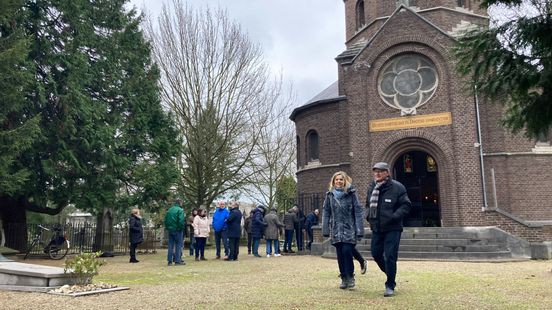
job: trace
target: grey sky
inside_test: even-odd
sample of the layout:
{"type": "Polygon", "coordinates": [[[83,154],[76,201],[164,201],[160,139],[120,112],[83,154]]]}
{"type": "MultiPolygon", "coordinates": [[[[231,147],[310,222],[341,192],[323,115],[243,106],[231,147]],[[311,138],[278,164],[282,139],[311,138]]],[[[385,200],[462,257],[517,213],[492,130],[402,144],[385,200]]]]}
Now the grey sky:
{"type": "MultiPolygon", "coordinates": [[[[282,71],[287,81],[291,81],[297,94],[296,106],[302,105],[332,83],[337,80],[337,66],[334,59],[345,47],[344,5],[342,0],[187,0],[193,4],[207,4],[211,7],[221,7],[227,9],[229,16],[237,21],[249,35],[252,41],[260,44],[264,51],[266,59],[275,72],[282,71]]],[[[148,12],[155,17],[159,14],[162,1],[158,0],[131,0],[130,3],[140,9],[145,7],[148,12]]]]}

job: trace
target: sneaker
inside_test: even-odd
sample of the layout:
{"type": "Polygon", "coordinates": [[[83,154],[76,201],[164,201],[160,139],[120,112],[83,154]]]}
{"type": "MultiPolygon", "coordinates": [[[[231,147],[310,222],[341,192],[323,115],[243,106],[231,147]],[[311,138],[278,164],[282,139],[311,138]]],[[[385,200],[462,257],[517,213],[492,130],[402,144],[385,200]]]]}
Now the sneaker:
{"type": "Polygon", "coordinates": [[[282,255],[280,254],[274,254],[274,257],[279,257],[282,255]]]}
{"type": "Polygon", "coordinates": [[[394,294],[394,290],[388,287],[387,286],[384,293],[384,297],[392,297],[394,294]]]}
{"type": "Polygon", "coordinates": [[[367,271],[368,263],[367,259],[366,261],[365,259],[361,265],[361,274],[365,274],[367,271]]]}
{"type": "Polygon", "coordinates": [[[268,254],[266,256],[267,258],[271,258],[269,257],[272,255],[268,254]]]}

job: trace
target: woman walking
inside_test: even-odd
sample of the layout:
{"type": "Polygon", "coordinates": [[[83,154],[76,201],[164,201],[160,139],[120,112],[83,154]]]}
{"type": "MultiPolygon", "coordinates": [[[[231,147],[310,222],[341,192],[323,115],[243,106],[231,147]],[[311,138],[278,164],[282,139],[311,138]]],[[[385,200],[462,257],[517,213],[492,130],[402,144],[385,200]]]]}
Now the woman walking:
{"type": "Polygon", "coordinates": [[[143,228],[142,226],[140,212],[138,208],[134,208],[131,212],[129,219],[129,230],[130,252],[130,258],[129,263],[136,263],[140,262],[136,259],[136,249],[139,244],[143,242],[143,228]]]}
{"type": "Polygon", "coordinates": [[[326,195],[324,203],[324,209],[322,225],[322,233],[324,237],[330,237],[330,226],[331,228],[331,243],[336,249],[337,258],[340,274],[342,281],[339,287],[343,289],[355,287],[354,272],[353,253],[357,240],[363,237],[364,233],[363,218],[363,208],[360,204],[355,190],[352,185],[352,180],[344,171],[338,171],[332,177],[329,186],[329,190],[326,195]]]}

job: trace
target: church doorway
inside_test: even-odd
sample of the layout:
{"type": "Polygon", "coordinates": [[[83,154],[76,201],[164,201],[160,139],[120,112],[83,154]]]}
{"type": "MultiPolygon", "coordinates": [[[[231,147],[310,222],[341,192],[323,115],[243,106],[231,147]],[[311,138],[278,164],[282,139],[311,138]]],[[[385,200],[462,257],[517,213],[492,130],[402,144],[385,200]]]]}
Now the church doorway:
{"type": "Polygon", "coordinates": [[[393,165],[393,178],[400,182],[406,187],[408,195],[412,203],[411,212],[404,218],[404,226],[411,227],[437,227],[441,226],[441,217],[438,184],[438,166],[433,156],[423,151],[410,151],[400,155],[393,165]]]}

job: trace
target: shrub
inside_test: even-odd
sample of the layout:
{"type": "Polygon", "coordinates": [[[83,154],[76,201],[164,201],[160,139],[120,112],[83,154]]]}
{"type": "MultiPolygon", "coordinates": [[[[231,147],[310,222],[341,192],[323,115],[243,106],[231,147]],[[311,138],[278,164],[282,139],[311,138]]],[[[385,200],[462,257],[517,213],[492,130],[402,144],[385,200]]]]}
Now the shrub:
{"type": "Polygon", "coordinates": [[[90,253],[82,253],[70,259],[66,259],[64,265],[64,272],[69,273],[73,279],[75,284],[82,285],[90,284],[94,276],[98,274],[99,267],[105,264],[105,261],[96,259],[101,255],[101,252],[92,252],[90,253]]]}

